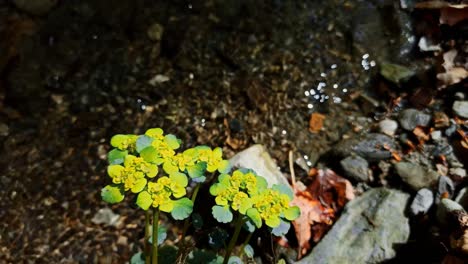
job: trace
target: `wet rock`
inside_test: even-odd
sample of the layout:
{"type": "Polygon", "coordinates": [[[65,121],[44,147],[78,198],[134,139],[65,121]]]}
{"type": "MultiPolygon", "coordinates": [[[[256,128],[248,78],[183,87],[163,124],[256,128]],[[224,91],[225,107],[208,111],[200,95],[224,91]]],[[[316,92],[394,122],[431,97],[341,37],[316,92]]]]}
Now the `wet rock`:
{"type": "Polygon", "coordinates": [[[437,191],[437,195],[436,197],[438,201],[444,197],[445,198],[450,198],[453,196],[455,188],[453,182],[449,177],[445,176],[440,176],[439,178],[437,191]]]}
{"type": "Polygon", "coordinates": [[[381,66],[380,73],[384,78],[396,84],[400,84],[407,81],[413,76],[415,75],[415,72],[409,68],[406,67],[401,65],[389,63],[383,63],[381,66]]]}
{"type": "Polygon", "coordinates": [[[33,15],[44,15],[46,14],[57,4],[58,0],[33,0],[35,1],[27,0],[13,0],[13,2],[17,8],[23,11],[33,15]]]}
{"type": "Polygon", "coordinates": [[[418,191],[411,204],[410,209],[410,210],[413,215],[426,214],[429,210],[434,202],[434,196],[431,190],[426,188],[423,188],[418,191]]]}
{"type": "Polygon", "coordinates": [[[430,133],[432,134],[430,134],[433,141],[438,141],[442,139],[442,132],[439,130],[435,130],[430,133]]]}
{"type": "Polygon", "coordinates": [[[456,115],[466,119],[468,118],[468,101],[455,101],[452,107],[452,109],[456,115]]]}
{"type": "Polygon", "coordinates": [[[314,248],[310,254],[297,263],[347,263],[351,260],[356,263],[381,263],[396,256],[395,245],[407,243],[410,231],[408,218],[404,214],[405,207],[409,199],[409,195],[399,191],[385,188],[379,188],[368,191],[361,196],[353,200],[347,204],[342,215],[327,234],[314,248]]]}
{"type": "Polygon", "coordinates": [[[448,137],[450,137],[455,133],[457,129],[457,125],[453,123],[445,130],[445,135],[448,137]]]}
{"type": "Polygon", "coordinates": [[[406,183],[415,190],[418,190],[422,188],[428,187],[434,184],[437,180],[439,176],[437,172],[431,170],[419,165],[408,162],[400,162],[394,165],[397,173],[405,183],[406,183]]]}
{"type": "Polygon", "coordinates": [[[396,131],[398,127],[398,123],[396,121],[389,119],[385,119],[379,122],[379,128],[381,133],[391,136],[394,136],[395,132],[396,131]]]}
{"type": "Polygon", "coordinates": [[[246,168],[254,170],[257,174],[263,176],[267,181],[269,186],[276,184],[283,184],[287,186],[290,186],[286,178],[279,169],[278,165],[274,162],[269,154],[263,145],[257,144],[237,154],[230,159],[230,163],[235,167],[242,168],[246,168]]]}
{"type": "Polygon", "coordinates": [[[436,214],[438,222],[442,225],[445,226],[447,225],[453,211],[458,211],[456,210],[465,211],[461,205],[456,202],[449,199],[442,199],[440,204],[438,205],[436,214]]]}
{"type": "Polygon", "coordinates": [[[93,217],[91,220],[94,224],[103,224],[111,226],[115,226],[118,222],[120,215],[116,214],[109,208],[101,208],[93,217]]]}
{"type": "Polygon", "coordinates": [[[367,161],[363,158],[359,156],[350,156],[340,161],[341,166],[345,173],[345,175],[358,182],[365,182],[369,181],[371,176],[370,174],[369,165],[367,161]]]}
{"type": "Polygon", "coordinates": [[[431,116],[415,109],[406,109],[401,112],[399,118],[400,125],[406,130],[411,131],[418,126],[428,126],[431,120],[431,116]]]}
{"type": "Polygon", "coordinates": [[[455,199],[455,202],[459,203],[466,211],[468,208],[468,187],[465,187],[460,190],[455,199]]]}
{"type": "Polygon", "coordinates": [[[390,151],[383,146],[387,146],[392,149],[396,147],[394,140],[390,137],[386,135],[375,133],[366,134],[363,138],[351,138],[343,140],[336,144],[332,151],[333,155],[343,158],[356,154],[364,158],[369,161],[376,161],[390,158],[392,155],[390,151]]]}

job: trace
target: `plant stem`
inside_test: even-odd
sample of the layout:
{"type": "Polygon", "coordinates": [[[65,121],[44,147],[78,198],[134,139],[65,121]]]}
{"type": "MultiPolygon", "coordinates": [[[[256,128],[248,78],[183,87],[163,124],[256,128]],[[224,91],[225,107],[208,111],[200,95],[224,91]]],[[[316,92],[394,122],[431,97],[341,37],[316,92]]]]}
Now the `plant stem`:
{"type": "Polygon", "coordinates": [[[151,264],[150,260],[151,260],[150,254],[151,256],[151,250],[149,242],[150,234],[150,210],[146,210],[145,213],[145,228],[144,245],[145,249],[144,250],[145,260],[145,264],[151,264]]]}
{"type": "MultiPolygon", "coordinates": [[[[190,217],[189,217],[185,219],[183,229],[181,240],[181,245],[183,246],[185,243],[185,236],[190,224],[190,217]]],[[[195,201],[201,185],[200,183],[197,183],[196,187],[195,187],[193,192],[192,195],[191,200],[194,205],[195,203],[195,201]]]]}
{"type": "Polygon", "coordinates": [[[159,212],[159,208],[155,208],[153,212],[153,226],[152,249],[152,264],[157,264],[158,262],[158,232],[159,212]]]}
{"type": "Polygon", "coordinates": [[[227,249],[225,255],[224,259],[223,264],[227,264],[233,249],[236,243],[241,230],[243,223],[244,225],[243,215],[239,214],[235,224],[235,230],[233,235],[230,241],[227,249]]]}
{"type": "Polygon", "coordinates": [[[253,234],[253,232],[252,232],[250,233],[249,233],[243,244],[242,243],[240,251],[240,255],[241,257],[244,253],[244,249],[245,247],[249,242],[253,234]]]}

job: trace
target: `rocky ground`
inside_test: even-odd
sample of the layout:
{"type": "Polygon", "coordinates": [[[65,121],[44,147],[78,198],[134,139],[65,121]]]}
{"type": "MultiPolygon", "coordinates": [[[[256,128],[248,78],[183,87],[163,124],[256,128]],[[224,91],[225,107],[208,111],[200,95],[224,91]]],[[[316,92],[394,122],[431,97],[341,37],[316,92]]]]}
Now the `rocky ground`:
{"type": "MultiPolygon", "coordinates": [[[[2,149],[0,163],[0,262],[12,263],[125,263],[140,249],[144,217],[127,204],[108,207],[100,198],[100,189],[109,182],[105,172],[109,138],[116,133],[141,133],[151,127],[159,127],[180,137],[187,147],[199,144],[222,146],[228,158],[254,144],[262,144],[287,177],[290,173],[288,152],[294,152],[296,178],[306,184],[310,181],[311,168],[330,169],[352,182],[356,198],[348,203],[329,231],[301,262],[347,263],[350,258],[357,263],[406,262],[415,255],[422,263],[462,263],[467,253],[467,235],[468,184],[465,170],[468,163],[468,119],[466,18],[461,1],[456,6],[415,3],[420,1],[325,1],[297,4],[290,1],[171,1],[47,0],[29,1],[0,1],[0,144],[2,149]],[[345,237],[348,243],[336,243],[345,237]]],[[[289,261],[296,256],[287,250],[282,252],[289,261]]],[[[163,218],[169,229],[178,230],[163,218]]],[[[260,254],[266,264],[270,259],[260,254]]]]}

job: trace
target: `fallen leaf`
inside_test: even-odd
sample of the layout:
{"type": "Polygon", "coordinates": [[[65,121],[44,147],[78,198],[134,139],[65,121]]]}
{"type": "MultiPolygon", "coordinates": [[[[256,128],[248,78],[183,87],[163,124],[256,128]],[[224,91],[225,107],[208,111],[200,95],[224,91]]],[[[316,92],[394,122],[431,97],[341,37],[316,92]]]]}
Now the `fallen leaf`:
{"type": "Polygon", "coordinates": [[[313,133],[317,133],[321,130],[323,126],[323,122],[326,116],[319,113],[312,113],[309,123],[309,130],[313,133]]]}
{"type": "Polygon", "coordinates": [[[346,203],[354,198],[354,192],[351,183],[334,172],[328,169],[324,170],[320,170],[312,169],[311,172],[313,179],[312,183],[303,191],[295,185],[295,195],[292,204],[301,208],[301,216],[293,222],[299,246],[298,251],[298,257],[299,259],[306,254],[311,247],[310,240],[318,242],[329,229],[338,212],[343,208],[346,203]]]}
{"type": "Polygon", "coordinates": [[[468,71],[463,67],[457,67],[454,62],[454,61],[457,56],[457,51],[455,50],[451,50],[444,53],[443,56],[444,61],[442,65],[446,72],[437,74],[437,79],[442,80],[443,84],[442,88],[448,85],[450,85],[458,83],[464,79],[468,77],[468,71]]]}

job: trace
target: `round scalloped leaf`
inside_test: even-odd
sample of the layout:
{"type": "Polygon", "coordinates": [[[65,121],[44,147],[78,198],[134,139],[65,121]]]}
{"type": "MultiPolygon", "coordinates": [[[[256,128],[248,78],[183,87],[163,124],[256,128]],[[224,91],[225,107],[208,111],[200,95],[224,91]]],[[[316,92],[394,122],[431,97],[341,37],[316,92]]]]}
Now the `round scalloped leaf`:
{"type": "Polygon", "coordinates": [[[141,149],[140,155],[146,162],[155,163],[157,163],[159,157],[158,152],[154,147],[150,146],[148,147],[147,147],[142,150],[141,149]]]}
{"type": "Polygon", "coordinates": [[[301,212],[299,207],[297,206],[293,206],[291,207],[290,207],[284,211],[284,216],[287,220],[292,221],[296,219],[300,216],[301,212]]]}
{"type": "Polygon", "coordinates": [[[185,197],[178,200],[174,201],[174,207],[172,211],[171,212],[172,217],[177,220],[182,220],[186,218],[192,213],[193,209],[193,202],[189,199],[185,197]]]}
{"type": "Polygon", "coordinates": [[[186,187],[188,184],[188,180],[187,176],[183,173],[179,172],[175,172],[169,175],[169,177],[170,179],[178,184],[183,187],[186,187]]]}
{"type": "Polygon", "coordinates": [[[216,183],[212,185],[211,184],[209,191],[211,195],[216,196],[220,193],[222,187],[221,187],[220,183],[216,183]]]}
{"type": "Polygon", "coordinates": [[[152,129],[148,129],[145,133],[145,135],[146,135],[153,138],[157,138],[162,137],[163,133],[163,130],[160,128],[150,128],[152,129]]]}
{"type": "Polygon", "coordinates": [[[292,189],[290,187],[283,184],[276,184],[272,186],[273,191],[274,190],[276,190],[282,193],[287,195],[290,199],[291,200],[293,199],[294,195],[292,189]]]}
{"type": "Polygon", "coordinates": [[[290,228],[290,223],[281,220],[279,225],[276,227],[272,229],[272,234],[276,236],[282,236],[287,234],[290,228]]]}
{"type": "Polygon", "coordinates": [[[122,144],[128,139],[128,135],[119,134],[112,136],[110,143],[112,146],[117,148],[122,149],[122,144]]]}
{"type": "Polygon", "coordinates": [[[266,179],[264,177],[260,176],[256,176],[257,182],[257,191],[259,192],[264,190],[268,188],[268,183],[266,179]]]}
{"type": "Polygon", "coordinates": [[[161,204],[160,204],[159,208],[161,211],[169,213],[170,212],[174,209],[175,201],[171,200],[172,199],[168,199],[166,200],[161,204]]]}
{"type": "Polygon", "coordinates": [[[187,264],[202,264],[211,263],[214,259],[215,261],[217,256],[214,252],[206,250],[194,249],[194,250],[190,252],[187,258],[187,264]]]}
{"type": "Polygon", "coordinates": [[[143,191],[138,194],[136,204],[145,211],[149,209],[149,208],[153,202],[152,196],[146,191],[143,191]]]}
{"type": "Polygon", "coordinates": [[[224,260],[225,259],[221,256],[217,255],[215,259],[207,263],[210,264],[222,264],[224,260]]]}
{"type": "Polygon", "coordinates": [[[226,247],[226,242],[229,236],[229,234],[223,229],[218,227],[214,227],[208,234],[208,243],[210,247],[216,250],[217,250],[223,247],[226,247]]]}
{"type": "MultiPolygon", "coordinates": [[[[166,240],[167,236],[167,229],[165,227],[159,226],[158,227],[158,245],[160,245],[166,240]]],[[[148,238],[148,241],[151,245],[153,242],[153,237],[152,235],[148,238]]],[[[152,230],[150,233],[152,234],[152,230]]]]}
{"type": "Polygon", "coordinates": [[[244,223],[243,228],[250,233],[253,233],[256,229],[256,227],[252,220],[249,218],[246,219],[248,220],[244,223]]]}
{"type": "Polygon", "coordinates": [[[250,244],[247,244],[244,248],[244,252],[247,257],[249,258],[253,258],[254,256],[254,250],[250,244]]]}
{"type": "Polygon", "coordinates": [[[268,226],[272,228],[276,228],[277,227],[281,224],[281,220],[279,216],[275,216],[271,215],[266,219],[265,220],[265,224],[268,226]]]}
{"type": "Polygon", "coordinates": [[[216,205],[212,207],[212,214],[215,219],[219,222],[224,223],[228,223],[232,221],[233,217],[233,215],[229,208],[229,206],[222,206],[216,205]]]}
{"type": "Polygon", "coordinates": [[[154,178],[158,173],[159,170],[157,165],[153,164],[149,164],[147,168],[148,168],[148,170],[146,174],[146,176],[150,178],[154,178]]]}
{"type": "Polygon", "coordinates": [[[237,256],[231,256],[228,261],[228,264],[243,264],[243,261],[237,256]]]}
{"type": "Polygon", "coordinates": [[[250,198],[245,198],[245,200],[244,198],[240,204],[239,209],[239,211],[240,213],[245,215],[247,210],[252,208],[253,204],[250,198]]]}
{"type": "Polygon", "coordinates": [[[116,177],[120,177],[121,173],[124,169],[124,167],[120,165],[110,165],[109,167],[108,165],[107,171],[108,175],[112,178],[116,177]]]}
{"type": "Polygon", "coordinates": [[[246,214],[255,225],[258,229],[259,228],[262,226],[262,220],[260,214],[256,208],[251,208],[246,211],[246,214]]]}
{"type": "Polygon", "coordinates": [[[175,135],[169,134],[164,137],[165,141],[171,149],[178,149],[180,146],[181,140],[176,137],[175,135]]]}
{"type": "Polygon", "coordinates": [[[163,164],[163,169],[166,173],[170,175],[171,174],[179,171],[179,170],[178,166],[174,165],[171,161],[165,161],[163,164]]]}
{"type": "Polygon", "coordinates": [[[106,185],[101,191],[101,196],[104,201],[112,204],[121,202],[124,198],[125,197],[123,191],[119,186],[111,185],[106,185]]]}
{"type": "Polygon", "coordinates": [[[195,164],[186,168],[188,175],[192,178],[193,178],[203,177],[207,167],[207,163],[205,162],[199,162],[195,164]]]}
{"type": "Polygon", "coordinates": [[[231,171],[231,166],[229,161],[227,160],[223,160],[218,163],[218,167],[217,169],[219,173],[229,173],[230,169],[231,171]]]}
{"type": "Polygon", "coordinates": [[[134,185],[131,189],[131,192],[134,193],[138,193],[142,191],[145,187],[147,183],[147,180],[145,178],[141,178],[136,180],[134,185]]]}
{"type": "Polygon", "coordinates": [[[145,261],[143,252],[139,252],[135,254],[131,257],[130,261],[130,264],[145,264],[145,261]]]}
{"type": "Polygon", "coordinates": [[[113,165],[116,164],[122,164],[124,161],[126,155],[128,155],[128,151],[123,151],[116,148],[115,148],[108,153],[108,160],[109,164],[113,165]]]}
{"type": "Polygon", "coordinates": [[[197,183],[201,183],[205,181],[206,179],[206,177],[204,176],[200,176],[202,177],[192,178],[193,183],[194,182],[197,183]]]}
{"type": "Polygon", "coordinates": [[[143,149],[144,149],[152,145],[150,144],[155,140],[149,136],[146,135],[142,135],[138,137],[136,141],[136,149],[139,154],[143,149]]]}

